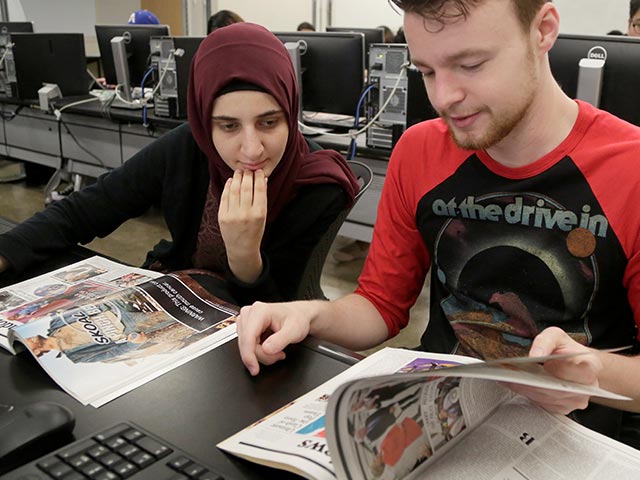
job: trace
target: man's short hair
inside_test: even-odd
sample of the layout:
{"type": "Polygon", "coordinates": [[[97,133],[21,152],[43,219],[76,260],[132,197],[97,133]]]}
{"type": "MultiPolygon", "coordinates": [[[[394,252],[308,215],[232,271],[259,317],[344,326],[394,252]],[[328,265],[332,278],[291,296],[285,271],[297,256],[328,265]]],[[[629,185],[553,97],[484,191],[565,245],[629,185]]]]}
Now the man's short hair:
{"type": "Polygon", "coordinates": [[[629,19],[632,19],[636,13],[640,10],[640,0],[630,0],[630,10],[629,19]]]}
{"type": "MultiPolygon", "coordinates": [[[[429,20],[434,20],[443,24],[449,23],[462,17],[467,18],[471,8],[481,3],[484,0],[388,0],[404,11],[418,14],[429,20]]],[[[528,30],[533,19],[540,9],[543,4],[552,0],[511,0],[515,8],[520,23],[525,30],[528,30]]],[[[638,3],[640,0],[632,0],[632,2],[638,3]]]]}

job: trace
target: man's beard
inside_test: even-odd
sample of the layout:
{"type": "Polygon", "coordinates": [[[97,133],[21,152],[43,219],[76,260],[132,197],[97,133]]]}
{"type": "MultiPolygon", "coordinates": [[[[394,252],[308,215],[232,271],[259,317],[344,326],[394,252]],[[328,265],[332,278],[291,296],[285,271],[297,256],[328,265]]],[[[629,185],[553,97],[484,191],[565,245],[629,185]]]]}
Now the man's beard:
{"type": "Polygon", "coordinates": [[[516,88],[521,92],[518,103],[506,106],[502,111],[495,113],[489,107],[485,107],[480,110],[481,114],[489,114],[491,121],[486,130],[478,135],[469,135],[462,133],[453,126],[446,112],[442,117],[447,124],[450,135],[458,147],[470,150],[484,150],[493,146],[509,135],[527,114],[534,100],[537,91],[538,75],[534,68],[534,58],[531,51],[527,59],[528,75],[524,76],[526,83],[516,88]]]}

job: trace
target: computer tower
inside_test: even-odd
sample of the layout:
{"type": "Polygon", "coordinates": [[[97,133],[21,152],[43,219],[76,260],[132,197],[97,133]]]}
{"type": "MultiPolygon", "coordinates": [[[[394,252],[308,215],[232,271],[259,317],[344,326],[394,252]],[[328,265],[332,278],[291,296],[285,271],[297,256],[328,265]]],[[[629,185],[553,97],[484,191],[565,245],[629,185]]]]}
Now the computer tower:
{"type": "Polygon", "coordinates": [[[8,97],[17,97],[17,82],[13,52],[11,46],[11,37],[10,33],[0,33],[0,57],[2,61],[0,65],[0,95],[8,97]]]}
{"type": "Polygon", "coordinates": [[[187,118],[187,89],[191,62],[200,44],[204,37],[172,37],[152,37],[150,41],[150,47],[152,62],[156,67],[154,71],[154,77],[157,83],[162,78],[160,86],[154,96],[154,112],[156,116],[174,118],[187,118]]]}
{"type": "Polygon", "coordinates": [[[11,97],[17,97],[17,80],[15,70],[15,65],[13,57],[13,53],[11,47],[11,33],[22,32],[33,32],[33,22],[0,22],[0,95],[11,97]]]}
{"type": "Polygon", "coordinates": [[[413,124],[426,119],[435,118],[436,114],[430,104],[422,80],[421,74],[414,68],[408,66],[410,62],[408,49],[406,44],[371,44],[370,49],[370,58],[369,83],[377,85],[370,92],[367,113],[367,121],[370,122],[389,99],[389,102],[366,133],[366,147],[391,150],[405,129],[413,124]]]}

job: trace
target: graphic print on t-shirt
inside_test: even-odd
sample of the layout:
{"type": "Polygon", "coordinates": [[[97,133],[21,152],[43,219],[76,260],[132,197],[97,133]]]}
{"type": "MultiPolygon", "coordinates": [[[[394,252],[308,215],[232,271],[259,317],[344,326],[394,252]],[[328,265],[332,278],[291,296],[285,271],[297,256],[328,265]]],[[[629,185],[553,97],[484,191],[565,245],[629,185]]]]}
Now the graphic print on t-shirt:
{"type": "MultiPolygon", "coordinates": [[[[621,248],[585,178],[568,157],[546,172],[532,178],[512,180],[496,175],[489,170],[473,155],[450,177],[420,200],[418,224],[432,255],[433,281],[437,281],[435,298],[459,342],[458,352],[485,358],[492,358],[527,354],[533,337],[550,325],[560,326],[580,343],[591,344],[594,337],[591,321],[595,303],[602,302],[608,289],[598,267],[603,261],[614,264],[616,272],[625,261],[621,248]]],[[[596,336],[601,335],[602,326],[594,326],[596,336]]]]}

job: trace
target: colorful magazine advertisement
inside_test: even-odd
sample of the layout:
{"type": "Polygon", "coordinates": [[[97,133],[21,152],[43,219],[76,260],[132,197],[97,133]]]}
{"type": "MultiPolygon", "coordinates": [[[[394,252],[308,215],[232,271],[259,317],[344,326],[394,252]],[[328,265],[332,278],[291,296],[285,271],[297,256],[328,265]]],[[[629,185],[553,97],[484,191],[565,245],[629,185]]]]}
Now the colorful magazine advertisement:
{"type": "Polygon", "coordinates": [[[166,275],[127,266],[96,256],[50,273],[0,290],[0,321],[2,329],[2,346],[13,354],[26,349],[62,388],[82,403],[98,407],[119,396],[198,356],[235,337],[235,318],[238,308],[213,296],[203,288],[186,271],[166,275]]]}
{"type": "Polygon", "coordinates": [[[640,452],[588,429],[563,416],[549,413],[508,389],[503,382],[509,382],[607,398],[626,398],[598,388],[562,381],[546,374],[539,363],[546,359],[512,359],[484,362],[465,357],[385,348],[368,357],[314,390],[218,444],[222,450],[254,462],[290,471],[309,479],[428,479],[479,478],[500,480],[587,479],[609,478],[614,471],[616,480],[637,478],[640,471],[640,452]]]}

